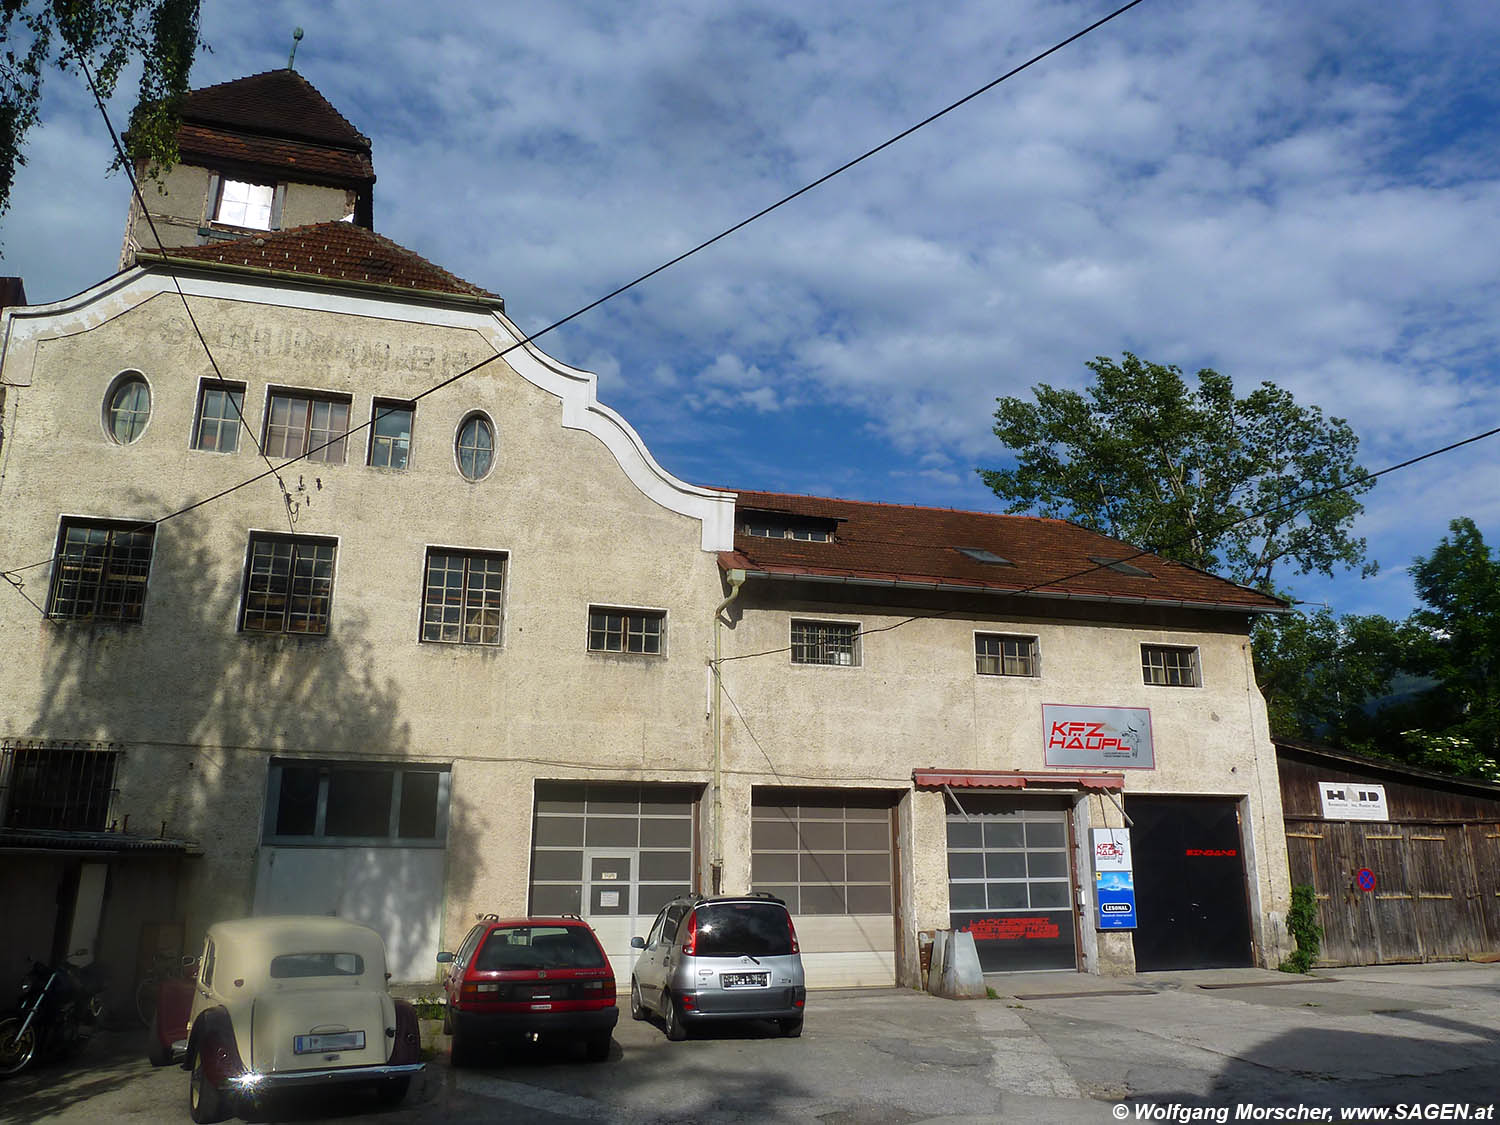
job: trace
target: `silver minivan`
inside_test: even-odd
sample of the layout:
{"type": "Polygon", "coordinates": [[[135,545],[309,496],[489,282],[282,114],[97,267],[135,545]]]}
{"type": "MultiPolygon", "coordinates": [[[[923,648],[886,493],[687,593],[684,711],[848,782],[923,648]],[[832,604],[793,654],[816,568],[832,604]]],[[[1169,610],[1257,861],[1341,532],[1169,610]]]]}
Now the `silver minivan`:
{"type": "Polygon", "coordinates": [[[794,926],[784,902],[766,893],[735,896],[683,896],[668,903],[657,916],[646,938],[632,937],[632,947],[640,951],[631,979],[631,1015],[642,1021],[652,1012],[663,1018],[668,1040],[683,1040],[691,1026],[713,1021],[759,1019],[775,1021],[785,1037],[801,1035],[806,997],[805,979],[794,926]]]}

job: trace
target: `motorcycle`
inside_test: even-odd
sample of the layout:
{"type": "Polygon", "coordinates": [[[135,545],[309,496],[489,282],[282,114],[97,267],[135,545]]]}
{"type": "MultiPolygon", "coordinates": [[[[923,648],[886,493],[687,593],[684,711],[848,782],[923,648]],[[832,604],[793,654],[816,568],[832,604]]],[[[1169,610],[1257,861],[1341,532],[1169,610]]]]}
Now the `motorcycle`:
{"type": "Polygon", "coordinates": [[[103,984],[94,965],[80,967],[64,961],[54,967],[35,961],[21,984],[16,1012],[0,1021],[0,1078],[19,1073],[41,1056],[62,1056],[76,1050],[90,1037],[104,1010],[103,984]]]}

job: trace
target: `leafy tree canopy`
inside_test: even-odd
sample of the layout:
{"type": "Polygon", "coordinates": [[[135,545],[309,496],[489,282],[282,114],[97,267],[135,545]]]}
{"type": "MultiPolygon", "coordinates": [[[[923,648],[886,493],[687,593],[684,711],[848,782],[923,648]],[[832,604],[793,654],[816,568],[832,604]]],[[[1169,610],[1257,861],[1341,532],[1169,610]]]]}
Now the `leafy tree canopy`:
{"type": "Polygon", "coordinates": [[[1366,543],[1350,533],[1363,508],[1357,497],[1373,486],[1355,460],[1359,438],[1343,419],[1326,417],[1318,407],[1301,405],[1287,392],[1266,381],[1245,397],[1236,397],[1230,377],[1203,368],[1191,387],[1179,368],[1145,362],[1127,351],[1120,363],[1102,356],[1087,364],[1096,377],[1084,393],[1037,384],[1034,402],[1008,396],[997,400],[994,432],[1017,459],[1014,469],[979,470],[986,484],[1010,505],[1006,510],[1066,518],[1176,560],[1270,592],[1279,567],[1331,575],[1336,568],[1365,566],[1366,543]]]}
{"type": "Polygon", "coordinates": [[[132,115],[128,139],[128,158],[146,164],[149,175],[156,175],[177,161],[176,137],[178,106],[188,90],[188,76],[199,39],[199,0],[0,0],[0,167],[0,215],[8,209],[16,168],[26,163],[22,149],[27,133],[38,119],[43,71],[52,65],[66,73],[80,73],[79,57],[86,59],[102,97],[111,96],[123,67],[138,57],[143,63],[138,105],[132,115]]]}

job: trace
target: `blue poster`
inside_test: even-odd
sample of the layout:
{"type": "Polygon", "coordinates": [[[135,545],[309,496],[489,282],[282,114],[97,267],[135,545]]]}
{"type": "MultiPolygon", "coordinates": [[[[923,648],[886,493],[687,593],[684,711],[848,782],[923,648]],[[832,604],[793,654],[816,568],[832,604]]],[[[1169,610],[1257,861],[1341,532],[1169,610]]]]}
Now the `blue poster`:
{"type": "Polygon", "coordinates": [[[1136,915],[1133,871],[1101,871],[1096,874],[1096,898],[1099,913],[1098,928],[1102,930],[1136,929],[1136,915]]]}

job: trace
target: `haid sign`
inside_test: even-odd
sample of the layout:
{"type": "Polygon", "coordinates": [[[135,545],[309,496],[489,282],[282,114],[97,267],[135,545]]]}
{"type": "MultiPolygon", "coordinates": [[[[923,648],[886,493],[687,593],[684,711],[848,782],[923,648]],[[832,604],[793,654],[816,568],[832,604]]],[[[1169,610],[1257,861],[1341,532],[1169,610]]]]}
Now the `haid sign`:
{"type": "Polygon", "coordinates": [[[1094,828],[1092,834],[1097,924],[1098,930],[1132,930],[1136,928],[1136,912],[1129,830],[1124,828],[1094,828]]]}

